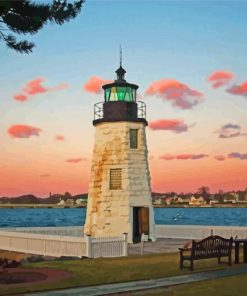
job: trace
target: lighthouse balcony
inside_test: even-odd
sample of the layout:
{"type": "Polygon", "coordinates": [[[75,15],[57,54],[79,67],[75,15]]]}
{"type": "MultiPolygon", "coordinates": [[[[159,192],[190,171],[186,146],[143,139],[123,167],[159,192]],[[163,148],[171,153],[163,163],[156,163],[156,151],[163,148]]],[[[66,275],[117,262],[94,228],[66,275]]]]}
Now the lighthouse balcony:
{"type": "Polygon", "coordinates": [[[142,101],[133,102],[119,101],[112,101],[110,102],[100,102],[95,104],[94,107],[94,117],[93,124],[95,125],[102,122],[128,121],[139,122],[144,122],[147,126],[146,115],[146,104],[142,101]]]}

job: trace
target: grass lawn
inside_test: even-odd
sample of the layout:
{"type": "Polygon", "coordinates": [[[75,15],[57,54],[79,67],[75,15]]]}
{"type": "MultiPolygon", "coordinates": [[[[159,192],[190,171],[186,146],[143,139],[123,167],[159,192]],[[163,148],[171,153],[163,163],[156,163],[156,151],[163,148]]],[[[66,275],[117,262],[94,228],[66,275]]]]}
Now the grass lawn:
{"type": "Polygon", "coordinates": [[[219,279],[211,280],[204,281],[195,283],[176,286],[166,289],[161,289],[141,291],[134,293],[128,295],[135,296],[141,295],[146,296],[242,296],[247,295],[246,287],[247,279],[247,275],[239,275],[237,276],[233,276],[219,279]]]}
{"type": "MultiPolygon", "coordinates": [[[[4,295],[34,291],[49,290],[67,288],[71,287],[86,286],[102,284],[138,280],[165,277],[173,275],[182,275],[190,272],[189,269],[179,270],[179,253],[164,253],[162,254],[154,254],[142,256],[134,256],[118,258],[110,258],[89,259],[60,261],[53,261],[27,264],[25,268],[38,267],[45,267],[65,270],[71,272],[72,277],[66,280],[50,283],[36,285],[31,283],[29,284],[25,284],[21,287],[0,287],[0,295],[4,295]]],[[[217,259],[210,259],[208,260],[201,260],[195,263],[195,272],[218,269],[229,268],[227,264],[217,265],[217,259]]],[[[182,287],[182,291],[179,287],[174,291],[181,294],[170,294],[173,295],[185,295],[182,287]]],[[[194,284],[192,285],[199,288],[202,284],[194,284]]],[[[229,279],[223,280],[227,282],[229,279]]],[[[195,294],[187,294],[191,296],[195,294]]],[[[199,296],[204,295],[200,293],[199,296]]]]}

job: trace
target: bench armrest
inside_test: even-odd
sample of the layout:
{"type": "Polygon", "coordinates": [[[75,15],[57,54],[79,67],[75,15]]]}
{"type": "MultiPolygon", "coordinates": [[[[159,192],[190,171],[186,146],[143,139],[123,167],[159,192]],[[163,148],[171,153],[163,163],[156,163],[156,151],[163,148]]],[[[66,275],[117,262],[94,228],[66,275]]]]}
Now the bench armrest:
{"type": "Polygon", "coordinates": [[[183,256],[183,252],[190,251],[193,249],[189,248],[178,248],[180,252],[180,255],[183,256]]]}
{"type": "Polygon", "coordinates": [[[177,248],[181,251],[189,251],[193,248],[177,248]]]}

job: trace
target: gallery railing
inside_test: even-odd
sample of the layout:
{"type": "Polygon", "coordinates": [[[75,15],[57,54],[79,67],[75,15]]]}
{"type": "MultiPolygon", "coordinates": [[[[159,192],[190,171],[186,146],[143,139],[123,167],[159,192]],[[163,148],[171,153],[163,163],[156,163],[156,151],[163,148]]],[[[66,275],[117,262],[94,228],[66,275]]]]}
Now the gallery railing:
{"type": "MultiPolygon", "coordinates": [[[[104,116],[103,106],[104,102],[99,102],[94,105],[94,120],[102,119],[104,116]]],[[[146,104],[142,101],[137,101],[137,117],[139,118],[146,119],[146,104]]]]}

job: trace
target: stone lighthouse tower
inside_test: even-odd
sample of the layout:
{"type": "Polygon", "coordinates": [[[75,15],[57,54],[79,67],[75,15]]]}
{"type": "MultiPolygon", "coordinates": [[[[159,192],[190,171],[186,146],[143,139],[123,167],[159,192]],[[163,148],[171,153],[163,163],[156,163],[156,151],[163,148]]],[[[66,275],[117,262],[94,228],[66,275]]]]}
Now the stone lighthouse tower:
{"type": "Polygon", "coordinates": [[[125,80],[125,71],[120,60],[120,66],[116,71],[117,78],[113,83],[104,85],[104,102],[95,104],[94,112],[95,140],[92,162],[86,218],[84,229],[84,233],[94,237],[107,236],[119,236],[124,233],[128,233],[128,243],[140,241],[142,233],[148,235],[151,240],[155,240],[154,218],[151,194],[150,177],[148,162],[148,155],[145,130],[147,125],[146,116],[146,107],[144,103],[136,100],[137,85],[129,83],[125,80]]]}

